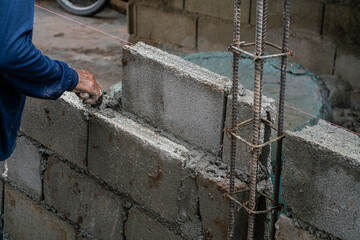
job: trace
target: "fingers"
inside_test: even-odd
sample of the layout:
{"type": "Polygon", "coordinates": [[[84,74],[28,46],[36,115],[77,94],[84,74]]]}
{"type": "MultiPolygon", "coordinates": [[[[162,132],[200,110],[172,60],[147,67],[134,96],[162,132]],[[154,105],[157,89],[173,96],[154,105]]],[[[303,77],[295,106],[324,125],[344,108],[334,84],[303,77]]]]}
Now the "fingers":
{"type": "Polygon", "coordinates": [[[90,94],[86,93],[77,93],[77,96],[81,99],[82,99],[86,100],[90,98],[90,94]]]}
{"type": "Polygon", "coordinates": [[[80,99],[83,99],[83,103],[86,104],[92,104],[96,102],[101,95],[102,94],[102,90],[100,86],[96,80],[93,74],[86,70],[75,70],[78,74],[79,80],[77,85],[73,91],[74,92],[75,92],[80,99]]]}
{"type": "Polygon", "coordinates": [[[96,103],[98,99],[99,99],[102,94],[100,93],[101,94],[94,95],[87,99],[84,99],[83,102],[85,104],[92,104],[96,103]]]}

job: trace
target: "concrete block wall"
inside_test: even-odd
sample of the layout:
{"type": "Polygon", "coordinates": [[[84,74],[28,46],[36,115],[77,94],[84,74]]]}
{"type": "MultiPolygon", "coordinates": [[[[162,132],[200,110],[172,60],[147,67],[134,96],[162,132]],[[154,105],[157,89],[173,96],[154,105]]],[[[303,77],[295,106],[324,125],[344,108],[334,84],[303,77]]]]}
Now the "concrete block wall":
{"type": "MultiPolygon", "coordinates": [[[[124,69],[122,111],[117,112],[107,107],[106,102],[99,109],[83,106],[72,93],[65,93],[58,101],[47,101],[28,98],[16,150],[8,162],[8,177],[4,178],[5,188],[3,198],[4,230],[16,239],[201,239],[224,239],[226,235],[228,209],[227,190],[227,166],[222,158],[223,129],[226,118],[227,98],[230,92],[228,79],[149,46],[140,43],[132,47],[124,46],[124,69]]],[[[237,223],[236,237],[246,236],[247,213],[242,211],[236,214],[243,220],[237,223]]],[[[247,176],[237,178],[237,188],[246,187],[247,176]]],[[[252,105],[251,91],[243,99],[250,109],[252,105]]],[[[238,198],[245,201],[248,196],[239,194],[238,198]]],[[[260,219],[257,224],[261,226],[266,223],[260,219]]]]}
{"type": "MultiPolygon", "coordinates": [[[[135,47],[124,46],[124,72],[123,109],[119,112],[108,107],[106,98],[103,105],[97,109],[81,105],[77,99],[68,92],[55,102],[31,99],[27,103],[22,126],[22,136],[18,138],[18,146],[12,158],[8,160],[8,177],[1,180],[4,221],[4,230],[17,239],[226,239],[228,208],[228,179],[227,154],[228,142],[220,129],[226,126],[229,117],[228,108],[230,89],[226,86],[229,80],[139,42],[135,47]],[[185,127],[181,121],[163,121],[180,113],[205,119],[218,119],[219,126],[210,122],[207,136],[213,138],[210,142],[218,145],[204,145],[202,140],[193,141],[189,134],[200,133],[204,130],[196,121],[189,121],[185,127]],[[189,99],[168,98],[163,88],[189,99]],[[147,110],[148,106],[156,109],[156,115],[147,110]],[[174,107],[176,111],[172,113],[167,104],[174,107]],[[170,83],[175,84],[177,92],[173,90],[170,83]],[[190,95],[200,96],[201,101],[190,95]],[[71,143],[63,143],[65,138],[71,143]],[[85,150],[85,158],[81,153],[85,150]]],[[[312,237],[321,236],[338,236],[344,239],[356,239],[356,223],[347,227],[348,233],[332,231],[345,226],[334,227],[334,215],[329,206],[333,194],[337,194],[335,210],[344,212],[347,221],[358,220],[355,208],[359,206],[358,199],[358,146],[353,135],[346,135],[337,142],[342,148],[334,148],[327,140],[336,130],[325,131],[320,143],[308,140],[308,135],[315,135],[324,130],[320,126],[305,131],[305,138],[301,133],[288,133],[289,140],[284,169],[284,199],[289,202],[290,221],[278,221],[279,229],[294,227],[294,223],[301,222],[301,227],[295,226],[298,232],[312,237]],[[327,148],[334,151],[328,169],[329,175],[321,175],[315,187],[308,178],[290,176],[299,159],[297,146],[303,146],[306,160],[314,156],[319,163],[315,169],[297,167],[298,171],[317,177],[317,173],[324,173],[327,148]],[[289,196],[296,195],[297,186],[306,185],[303,190],[308,198],[301,200],[315,211],[319,207],[324,212],[310,218],[306,207],[299,206],[298,202],[289,196]],[[332,180],[338,180],[338,176],[330,171],[336,171],[345,181],[339,181],[333,190],[344,189],[348,191],[331,193],[321,189],[328,188],[332,180]],[[308,196],[308,191],[314,191],[317,186],[319,197],[308,196]],[[356,149],[347,155],[342,149],[356,149]]],[[[269,173],[269,149],[262,148],[262,178],[258,187],[260,191],[271,194],[271,185],[269,173]]],[[[244,157],[236,163],[237,170],[236,189],[246,188],[248,180],[246,172],[249,163],[244,157]]],[[[250,114],[252,106],[252,91],[243,90],[238,100],[240,114],[244,119],[250,114]]],[[[236,213],[236,240],[246,236],[248,214],[242,210],[236,213]]],[[[256,221],[258,239],[264,239],[269,219],[259,217],[256,221]]],[[[263,106],[268,119],[273,121],[275,117],[274,100],[265,98],[263,106]]],[[[248,192],[237,195],[238,200],[246,201],[248,192]]],[[[265,128],[262,135],[265,138],[272,135],[265,128]]]]}
{"type": "MultiPolygon", "coordinates": [[[[289,48],[296,54],[289,59],[299,63],[318,75],[324,75],[323,79],[327,84],[328,75],[333,75],[339,78],[339,81],[349,82],[351,86],[351,103],[348,107],[360,112],[360,74],[358,66],[360,59],[360,36],[358,30],[360,26],[360,7],[357,1],[323,0],[303,0],[291,2],[291,19],[289,48]]],[[[226,51],[232,41],[233,31],[233,0],[178,0],[175,7],[173,1],[133,0],[129,4],[129,29],[129,33],[138,38],[170,43],[197,51],[226,51]]],[[[281,45],[283,10],[283,0],[278,0],[269,1],[268,27],[267,40],[276,44],[281,45]]],[[[256,6],[256,0],[242,0],[241,35],[242,40],[253,41],[255,36],[256,6]]],[[[269,47],[267,51],[274,52],[269,47]]]]}

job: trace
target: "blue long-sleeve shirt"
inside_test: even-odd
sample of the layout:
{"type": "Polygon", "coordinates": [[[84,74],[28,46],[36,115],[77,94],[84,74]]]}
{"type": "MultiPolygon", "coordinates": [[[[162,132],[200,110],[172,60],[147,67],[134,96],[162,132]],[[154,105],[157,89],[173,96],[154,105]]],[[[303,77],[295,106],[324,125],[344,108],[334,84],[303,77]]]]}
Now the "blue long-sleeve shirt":
{"type": "Polygon", "coordinates": [[[17,134],[20,127],[21,118],[25,102],[25,96],[28,96],[45,99],[58,99],[65,91],[74,89],[78,82],[78,74],[64,62],[53,60],[44,55],[32,44],[32,36],[34,16],[34,0],[1,0],[0,3],[0,161],[3,161],[11,155],[15,147],[17,134]]]}

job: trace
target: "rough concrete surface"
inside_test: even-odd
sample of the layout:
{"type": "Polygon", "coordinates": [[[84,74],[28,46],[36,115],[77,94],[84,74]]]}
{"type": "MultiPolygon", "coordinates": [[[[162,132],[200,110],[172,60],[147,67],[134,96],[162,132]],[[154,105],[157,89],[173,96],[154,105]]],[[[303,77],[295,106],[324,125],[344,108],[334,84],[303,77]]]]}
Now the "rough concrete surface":
{"type": "Polygon", "coordinates": [[[129,211],[128,219],[125,225],[125,235],[127,240],[143,240],[158,239],[156,240],[164,239],[179,240],[184,238],[177,235],[173,232],[168,229],[161,224],[135,208],[134,208],[129,211]]]}
{"type": "Polygon", "coordinates": [[[16,239],[20,240],[47,240],[51,239],[56,240],[76,240],[76,229],[72,226],[60,219],[52,213],[46,210],[6,183],[5,189],[4,224],[4,230],[16,239]]]}
{"type": "MultiPolygon", "coordinates": [[[[10,181],[14,183],[21,188],[25,189],[31,193],[39,199],[41,198],[42,192],[41,167],[42,156],[39,152],[39,148],[32,143],[29,139],[23,136],[17,138],[17,146],[14,152],[11,157],[7,160],[8,168],[8,177],[10,181]]],[[[0,169],[3,169],[2,164],[0,169]]]]}
{"type": "Polygon", "coordinates": [[[197,66],[177,57],[142,43],[139,43],[131,47],[124,47],[124,58],[127,62],[124,69],[123,92],[123,105],[124,109],[143,118],[152,125],[166,130],[178,137],[190,143],[204,148],[216,154],[220,150],[225,94],[229,81],[224,77],[197,66]]]}
{"type": "MultiPolygon", "coordinates": [[[[203,51],[226,51],[232,43],[233,39],[233,22],[228,22],[220,21],[216,19],[206,18],[199,18],[198,23],[198,50],[203,51]],[[215,31],[218,34],[214,34],[215,31]]],[[[248,24],[244,24],[242,23],[240,28],[242,40],[249,42],[253,41],[255,36],[255,26],[248,24]]]]}
{"type": "MultiPolygon", "coordinates": [[[[299,1],[292,1],[290,8],[290,32],[303,33],[315,35],[320,33],[322,22],[323,9],[323,5],[320,1],[308,0],[303,0],[299,1]]],[[[281,0],[274,0],[269,2],[268,11],[268,15],[267,28],[270,29],[282,30],[283,22],[283,16],[284,2],[281,0]]],[[[253,1],[252,8],[251,23],[254,24],[256,23],[256,8],[257,6],[256,1],[253,1]]]]}
{"type": "Polygon", "coordinates": [[[184,5],[184,0],[146,0],[133,0],[129,3],[132,5],[135,5],[141,3],[146,3],[147,5],[159,7],[164,7],[168,9],[177,9],[182,10],[184,5]]]}
{"type": "Polygon", "coordinates": [[[112,193],[106,190],[92,179],[84,174],[77,173],[64,163],[55,158],[51,157],[48,163],[48,166],[44,176],[44,190],[45,202],[59,210],[63,214],[74,222],[78,224],[85,230],[94,236],[100,239],[113,240],[118,240],[123,239],[123,214],[124,216],[123,204],[119,197],[112,193]]]}
{"type": "MultiPolygon", "coordinates": [[[[219,171],[215,173],[211,173],[210,169],[206,170],[199,172],[197,179],[199,190],[200,212],[202,218],[203,232],[205,240],[214,240],[227,239],[228,214],[229,208],[229,201],[226,197],[228,190],[226,175],[225,171],[219,171]]],[[[234,239],[242,239],[246,238],[247,228],[247,213],[243,210],[236,211],[235,222],[235,228],[234,239]]],[[[243,201],[247,199],[246,193],[237,197],[237,199],[243,201]]],[[[237,181],[236,184],[237,188],[244,187],[244,183],[237,181]]]]}
{"type": "Polygon", "coordinates": [[[294,216],[322,230],[342,239],[351,239],[355,240],[360,238],[360,213],[359,209],[360,203],[360,138],[353,134],[333,126],[320,120],[318,124],[312,127],[308,127],[298,132],[287,132],[285,140],[283,175],[283,199],[287,204],[294,216]]]}
{"type": "MultiPolygon", "coordinates": [[[[229,20],[233,20],[234,16],[234,0],[185,0],[185,10],[191,12],[198,13],[202,15],[229,20]]],[[[241,3],[241,23],[249,23],[250,5],[250,0],[246,0],[241,3]]]]}
{"type": "MultiPolygon", "coordinates": [[[[192,172],[185,169],[185,164],[188,158],[189,152],[186,148],[167,139],[123,116],[116,113],[112,119],[104,117],[99,114],[95,114],[90,121],[89,152],[89,171],[93,174],[102,179],[114,188],[132,197],[135,201],[156,212],[169,221],[175,222],[180,214],[179,198],[184,190],[180,187],[186,188],[191,186],[182,186],[183,182],[188,178],[192,179],[192,172]]],[[[184,210],[188,215],[192,210],[186,209],[184,210]]]]}
{"type": "Polygon", "coordinates": [[[140,4],[136,8],[136,34],[141,37],[150,39],[159,40],[170,43],[190,48],[196,48],[196,18],[192,16],[182,14],[177,12],[178,11],[173,12],[163,11],[157,8],[140,4]],[[175,27],[177,31],[172,31],[175,27]]]}
{"type": "MultiPolygon", "coordinates": [[[[324,28],[323,32],[325,37],[330,37],[336,40],[341,43],[346,44],[353,44],[359,46],[359,42],[360,34],[358,30],[360,23],[360,7],[355,7],[337,4],[326,4],[324,20],[324,28]]],[[[353,2],[358,2],[357,0],[353,2]]]]}
{"type": "Polygon", "coordinates": [[[88,123],[85,115],[87,111],[79,101],[75,94],[66,92],[62,95],[60,99],[53,101],[28,98],[25,106],[21,128],[21,131],[42,144],[46,147],[56,152],[63,157],[80,167],[86,167],[87,149],[87,133],[88,123]]]}
{"type": "Polygon", "coordinates": [[[287,217],[283,214],[281,214],[278,221],[276,223],[276,234],[275,239],[278,240],[320,240],[324,238],[319,238],[314,235],[310,234],[308,231],[298,228],[293,221],[293,220],[287,217]]]}

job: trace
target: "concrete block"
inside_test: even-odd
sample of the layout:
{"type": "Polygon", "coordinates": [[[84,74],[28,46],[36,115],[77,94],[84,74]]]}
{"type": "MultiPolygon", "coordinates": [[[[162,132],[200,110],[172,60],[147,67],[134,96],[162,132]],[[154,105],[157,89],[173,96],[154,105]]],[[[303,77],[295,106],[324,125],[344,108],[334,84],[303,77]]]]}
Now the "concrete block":
{"type": "MultiPolygon", "coordinates": [[[[202,222],[204,239],[212,240],[227,239],[229,200],[226,196],[228,192],[228,181],[226,178],[226,173],[221,174],[221,172],[217,171],[218,176],[202,170],[198,175],[197,180],[199,190],[200,214],[202,217],[202,222]]],[[[247,221],[248,215],[246,211],[242,209],[241,211],[236,211],[236,215],[234,239],[245,239],[247,232],[247,221]]],[[[248,197],[247,193],[238,197],[238,200],[247,201],[248,197]]],[[[245,183],[237,182],[236,187],[244,187],[245,183]]]]}
{"type": "Polygon", "coordinates": [[[27,138],[25,136],[17,137],[17,146],[14,152],[11,157],[7,160],[8,168],[8,174],[9,180],[19,187],[24,189],[31,193],[40,200],[42,193],[41,166],[41,162],[42,158],[38,148],[27,138]]]}
{"type": "Polygon", "coordinates": [[[137,8],[136,21],[136,32],[137,36],[167,43],[170,43],[178,45],[189,48],[196,48],[196,18],[192,16],[188,15],[175,11],[165,11],[161,9],[154,7],[138,4],[136,10],[137,8]]]}
{"type": "Polygon", "coordinates": [[[360,34],[359,30],[360,22],[360,8],[348,6],[342,4],[338,4],[326,4],[324,20],[323,33],[324,37],[333,39],[342,44],[350,44],[359,45],[360,34]]]}
{"type": "Polygon", "coordinates": [[[131,2],[137,4],[145,3],[147,5],[154,6],[158,8],[172,8],[181,10],[183,9],[184,1],[184,0],[146,0],[135,0],[131,2]]]}
{"type": "Polygon", "coordinates": [[[161,224],[157,220],[153,219],[141,212],[135,208],[134,208],[129,211],[128,219],[125,225],[125,233],[126,239],[133,240],[161,239],[166,239],[179,240],[184,238],[177,235],[161,224]]]}
{"type": "Polygon", "coordinates": [[[106,190],[92,179],[84,174],[77,173],[64,163],[52,157],[49,161],[47,169],[44,176],[44,190],[45,202],[54,207],[68,218],[79,225],[90,234],[100,239],[118,240],[123,238],[123,216],[124,212],[122,202],[118,196],[106,190]]]}
{"type": "Polygon", "coordinates": [[[360,239],[360,214],[359,210],[360,202],[360,142],[358,136],[320,120],[318,124],[312,127],[308,127],[298,132],[286,132],[284,152],[283,181],[283,198],[291,210],[293,216],[337,237],[343,239],[360,239]]]}
{"type": "Polygon", "coordinates": [[[90,240],[90,239],[84,236],[78,234],[76,240],[90,240]]]}
{"type": "Polygon", "coordinates": [[[359,66],[360,62],[360,47],[349,46],[347,47],[340,47],[337,49],[335,67],[335,75],[339,76],[342,80],[349,82],[354,88],[360,88],[360,70],[359,66]]]}
{"type": "Polygon", "coordinates": [[[76,229],[72,226],[59,218],[53,213],[46,210],[27,197],[23,194],[16,190],[7,183],[5,187],[4,226],[4,230],[16,239],[27,240],[31,240],[35,239],[40,240],[47,240],[51,239],[58,240],[64,240],[62,239],[72,240],[76,240],[76,229]]]}
{"type": "MultiPolygon", "coordinates": [[[[219,18],[227,20],[234,20],[234,0],[185,0],[185,10],[191,12],[198,13],[203,15],[208,16],[219,18]]],[[[250,0],[245,0],[241,2],[241,23],[249,23],[250,5],[250,0]]]]}
{"type": "MultiPolygon", "coordinates": [[[[215,19],[204,18],[200,17],[198,23],[198,49],[201,51],[226,51],[231,44],[233,40],[233,23],[229,22],[225,22],[215,19]]],[[[241,28],[241,40],[245,40],[245,41],[249,42],[253,41],[255,34],[255,29],[252,25],[248,24],[242,24],[240,30],[241,28]]]]}
{"type": "Polygon", "coordinates": [[[21,131],[24,133],[60,155],[80,167],[86,167],[87,141],[87,132],[88,124],[84,117],[86,110],[74,94],[66,92],[60,99],[53,101],[28,98],[25,108],[21,127],[21,131]]]}
{"type": "Polygon", "coordinates": [[[184,6],[184,0],[167,0],[165,3],[167,4],[165,5],[176,9],[180,9],[182,10],[184,6]]]}
{"type": "MultiPolygon", "coordinates": [[[[237,143],[236,164],[236,169],[238,169],[243,177],[241,180],[248,181],[247,177],[250,175],[250,164],[252,156],[251,151],[251,147],[238,139],[237,143]]],[[[238,123],[248,120],[253,118],[253,92],[244,88],[238,98],[237,104],[238,108],[238,123]]],[[[262,103],[262,117],[271,121],[274,122],[277,114],[274,100],[265,96],[264,95],[262,103]]],[[[270,145],[261,148],[262,153],[259,160],[259,175],[264,176],[270,174],[270,145]]],[[[223,160],[227,165],[230,161],[230,155],[231,135],[225,132],[223,148],[223,160]]],[[[240,127],[237,131],[237,135],[238,135],[246,140],[250,143],[252,142],[252,123],[251,125],[240,127]]],[[[225,128],[230,129],[231,127],[232,105],[232,97],[228,96],[225,128]]],[[[262,126],[260,139],[262,143],[269,141],[272,137],[272,132],[268,125],[265,129],[263,124],[262,126]]]]}
{"type": "MultiPolygon", "coordinates": [[[[189,152],[186,148],[163,137],[135,122],[119,114],[114,113],[114,118],[107,118],[99,114],[94,114],[90,121],[89,136],[89,164],[88,166],[90,173],[102,179],[115,189],[128,195],[140,204],[149,209],[157,213],[168,220],[173,222],[177,220],[180,211],[179,198],[188,187],[183,184],[186,179],[191,178],[192,172],[185,169],[185,165],[189,152]]],[[[191,214],[191,209],[183,209],[189,214],[191,214]]]]}
{"type": "Polygon", "coordinates": [[[190,143],[203,148],[216,154],[220,150],[224,105],[225,91],[230,81],[224,77],[155,48],[146,45],[141,42],[131,47],[127,46],[123,48],[124,59],[127,63],[123,72],[124,76],[123,81],[123,104],[124,110],[130,112],[143,118],[153,126],[161,128],[190,143]]]}
{"type": "MultiPolygon", "coordinates": [[[[320,35],[322,22],[323,10],[323,5],[320,1],[306,0],[300,1],[292,1],[290,9],[290,33],[300,33],[311,34],[316,36],[320,35]]],[[[283,27],[283,11],[284,1],[280,0],[269,1],[268,10],[268,18],[267,25],[268,29],[278,30],[282,31],[283,27]]],[[[256,13],[257,3],[253,0],[252,8],[251,13],[251,24],[256,24],[256,13]]]]}
{"type": "Polygon", "coordinates": [[[320,240],[323,238],[319,238],[305,230],[298,228],[293,221],[293,220],[287,217],[283,214],[281,215],[280,215],[279,219],[276,223],[276,234],[275,239],[278,240],[290,240],[288,239],[295,240],[320,240]]]}

